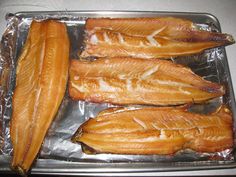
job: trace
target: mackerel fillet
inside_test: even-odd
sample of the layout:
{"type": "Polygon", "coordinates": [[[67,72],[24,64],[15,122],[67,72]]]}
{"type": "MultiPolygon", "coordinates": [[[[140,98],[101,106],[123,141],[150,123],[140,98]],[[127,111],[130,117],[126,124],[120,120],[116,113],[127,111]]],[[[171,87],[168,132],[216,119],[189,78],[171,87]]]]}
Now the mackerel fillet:
{"type": "Polygon", "coordinates": [[[126,154],[163,154],[161,155],[173,154],[181,150],[190,149],[197,152],[219,152],[233,147],[232,114],[226,106],[222,105],[216,112],[206,115],[188,112],[185,107],[146,107],[134,109],[126,108],[114,108],[106,110],[98,114],[97,118],[91,118],[80,127],[72,139],[73,142],[79,142],[89,147],[84,149],[86,153],[103,153],[126,154]]]}
{"type": "Polygon", "coordinates": [[[83,100],[100,103],[104,102],[122,105],[127,104],[167,105],[175,105],[189,103],[197,103],[204,102],[210,99],[224,95],[225,91],[222,85],[205,80],[191,71],[190,69],[181,65],[175,64],[168,60],[131,58],[106,58],[104,59],[99,59],[92,61],[71,60],[71,63],[69,71],[70,75],[69,86],[69,95],[75,100],[83,100]]]}
{"type": "Polygon", "coordinates": [[[228,34],[200,30],[200,27],[189,20],[171,17],[161,17],[157,18],[91,18],[87,19],[85,28],[87,33],[85,41],[85,49],[82,53],[81,57],[87,57],[91,56],[100,57],[126,57],[155,58],[167,58],[179,56],[188,55],[199,53],[207,49],[222,46],[233,44],[234,40],[232,36],[228,34]]]}
{"type": "Polygon", "coordinates": [[[48,129],[56,114],[64,96],[68,76],[69,54],[69,40],[67,34],[66,26],[62,23],[51,20],[48,20],[40,22],[33,21],[30,27],[28,36],[22,52],[18,60],[16,75],[16,85],[13,97],[13,109],[10,128],[10,134],[13,147],[13,151],[12,168],[24,175],[27,173],[38,153],[48,129]]]}

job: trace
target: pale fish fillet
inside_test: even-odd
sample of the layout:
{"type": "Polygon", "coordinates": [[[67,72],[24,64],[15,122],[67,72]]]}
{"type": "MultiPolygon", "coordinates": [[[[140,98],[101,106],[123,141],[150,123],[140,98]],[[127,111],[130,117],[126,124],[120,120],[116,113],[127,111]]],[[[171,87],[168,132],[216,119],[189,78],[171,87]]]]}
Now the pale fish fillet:
{"type": "Polygon", "coordinates": [[[69,93],[72,98],[76,100],[85,100],[95,102],[105,102],[117,104],[137,104],[160,105],[174,105],[188,103],[196,103],[203,102],[212,98],[224,95],[224,87],[221,85],[207,81],[195,74],[189,69],[180,65],[175,64],[170,61],[164,60],[145,60],[137,58],[109,58],[107,59],[99,59],[91,62],[87,61],[72,60],[69,71],[70,72],[69,89],[69,93]]]}
{"type": "Polygon", "coordinates": [[[160,18],[127,18],[113,19],[107,18],[87,19],[86,24],[87,36],[85,40],[85,49],[80,56],[85,57],[91,56],[102,57],[112,57],[129,56],[147,58],[166,58],[199,53],[206,49],[228,45],[234,43],[232,35],[200,30],[197,29],[197,25],[187,20],[170,17],[162,17],[160,18]]]}
{"type": "Polygon", "coordinates": [[[55,116],[63,98],[66,88],[66,84],[68,76],[69,56],[69,40],[67,34],[66,26],[62,23],[50,20],[39,22],[33,21],[30,27],[28,36],[22,52],[18,60],[16,76],[16,85],[13,97],[13,109],[10,130],[10,134],[13,147],[13,153],[12,168],[22,174],[26,174],[34,160],[40,148],[49,127],[55,116]]]}
{"type": "Polygon", "coordinates": [[[98,114],[97,118],[91,119],[82,124],[72,139],[73,142],[80,142],[90,147],[94,151],[85,151],[88,153],[95,151],[97,153],[133,154],[172,154],[180,150],[189,149],[199,152],[219,152],[233,147],[232,114],[226,106],[223,106],[214,113],[206,115],[188,112],[185,108],[163,107],[150,107],[133,109],[129,110],[129,108],[118,108],[107,110],[98,114]]]}

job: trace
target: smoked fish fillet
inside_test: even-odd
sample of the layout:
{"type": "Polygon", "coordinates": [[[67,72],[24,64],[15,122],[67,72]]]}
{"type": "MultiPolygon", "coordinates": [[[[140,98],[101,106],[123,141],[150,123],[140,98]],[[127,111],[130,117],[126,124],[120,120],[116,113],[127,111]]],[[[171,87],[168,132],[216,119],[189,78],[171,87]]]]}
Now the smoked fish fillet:
{"type": "Polygon", "coordinates": [[[184,107],[146,107],[133,109],[127,108],[112,108],[98,114],[97,118],[92,118],[80,126],[80,127],[73,137],[71,141],[83,143],[89,147],[85,153],[104,153],[127,154],[164,154],[162,155],[172,154],[180,150],[190,149],[199,152],[219,152],[233,147],[232,114],[226,106],[223,106],[214,113],[206,115],[188,112],[184,107]]]}
{"type": "Polygon", "coordinates": [[[199,53],[206,49],[228,45],[234,43],[234,39],[231,35],[214,32],[203,31],[198,29],[199,27],[191,21],[183,19],[170,17],[162,17],[158,18],[113,18],[115,19],[107,18],[91,18],[87,19],[85,28],[87,33],[85,40],[85,50],[82,52],[81,57],[87,57],[91,56],[100,57],[129,57],[127,56],[146,58],[166,58],[199,53]]]}
{"type": "Polygon", "coordinates": [[[215,97],[222,96],[225,91],[223,86],[218,84],[207,81],[193,73],[191,70],[181,65],[175,64],[170,61],[155,59],[157,60],[134,58],[106,58],[104,59],[99,59],[92,61],[72,60],[70,65],[69,74],[69,94],[72,99],[79,100],[85,100],[93,102],[106,102],[116,104],[136,104],[159,105],[173,105],[189,103],[197,103],[205,101],[215,97]]]}
{"type": "Polygon", "coordinates": [[[68,76],[69,58],[69,41],[66,26],[62,23],[51,20],[41,21],[42,22],[33,21],[30,27],[28,36],[22,52],[18,60],[16,75],[16,85],[13,97],[13,109],[10,127],[10,135],[13,147],[13,151],[12,168],[23,175],[27,173],[38,153],[47,131],[57,112],[65,93],[68,76]]]}

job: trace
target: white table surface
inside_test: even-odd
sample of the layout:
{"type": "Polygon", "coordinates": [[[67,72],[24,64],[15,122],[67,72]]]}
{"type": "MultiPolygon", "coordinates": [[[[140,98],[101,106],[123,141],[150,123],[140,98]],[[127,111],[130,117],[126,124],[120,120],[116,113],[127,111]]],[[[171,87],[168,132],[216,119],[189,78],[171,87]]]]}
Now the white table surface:
{"type": "MultiPolygon", "coordinates": [[[[185,12],[206,12],[215,15],[218,19],[221,25],[222,31],[233,35],[236,40],[236,0],[42,0],[38,1],[34,0],[0,0],[0,34],[2,34],[6,25],[5,16],[9,12],[13,13],[21,11],[46,11],[69,10],[124,10],[147,11],[162,11],[185,12]]],[[[158,176],[175,175],[181,176],[186,175],[222,175],[227,174],[236,175],[236,169],[229,169],[225,170],[211,170],[205,171],[183,172],[168,172],[158,173],[158,176]]],[[[233,83],[234,91],[236,94],[236,44],[226,47],[227,55],[233,83]]],[[[148,174],[151,176],[152,174],[148,174]]]]}

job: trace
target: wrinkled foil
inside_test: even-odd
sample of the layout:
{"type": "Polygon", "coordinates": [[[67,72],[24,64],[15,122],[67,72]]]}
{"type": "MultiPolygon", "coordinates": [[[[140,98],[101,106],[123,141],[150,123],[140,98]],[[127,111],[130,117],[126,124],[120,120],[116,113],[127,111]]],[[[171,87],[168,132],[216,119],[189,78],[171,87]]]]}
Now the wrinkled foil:
{"type": "MultiPolygon", "coordinates": [[[[71,143],[71,138],[82,123],[90,118],[94,118],[100,111],[110,107],[116,107],[110,104],[99,104],[83,101],[75,101],[70,98],[67,90],[65,96],[57,114],[48,132],[41,149],[38,158],[43,159],[54,159],[62,161],[85,162],[132,162],[136,161],[140,162],[178,162],[209,161],[222,161],[233,162],[234,158],[233,149],[228,149],[224,151],[215,153],[197,153],[190,150],[180,151],[173,155],[128,155],[102,154],[90,155],[83,153],[80,144],[71,143]]],[[[10,138],[10,120],[12,108],[12,96],[14,91],[15,79],[15,71],[18,58],[27,36],[28,30],[32,19],[40,20],[51,19],[55,19],[59,21],[64,22],[67,26],[71,46],[70,51],[70,58],[78,58],[77,53],[83,51],[83,39],[85,35],[84,28],[85,21],[87,17],[86,14],[67,13],[63,15],[55,13],[46,13],[42,14],[38,13],[32,13],[16,15],[12,14],[8,14],[7,19],[7,25],[6,30],[2,37],[0,49],[0,73],[1,77],[0,88],[0,154],[8,157],[12,155],[12,148],[10,138]]],[[[195,73],[203,77],[204,79],[223,84],[226,88],[226,94],[222,97],[214,99],[205,104],[192,105],[189,111],[207,114],[214,111],[222,104],[226,104],[235,114],[235,103],[225,50],[222,47],[208,50],[203,53],[196,55],[174,58],[170,58],[173,62],[190,67],[195,73]]],[[[221,30],[217,26],[209,24],[197,24],[195,27],[202,30],[213,31],[217,31],[221,30]]],[[[0,164],[2,159],[0,157],[0,164]]]]}

